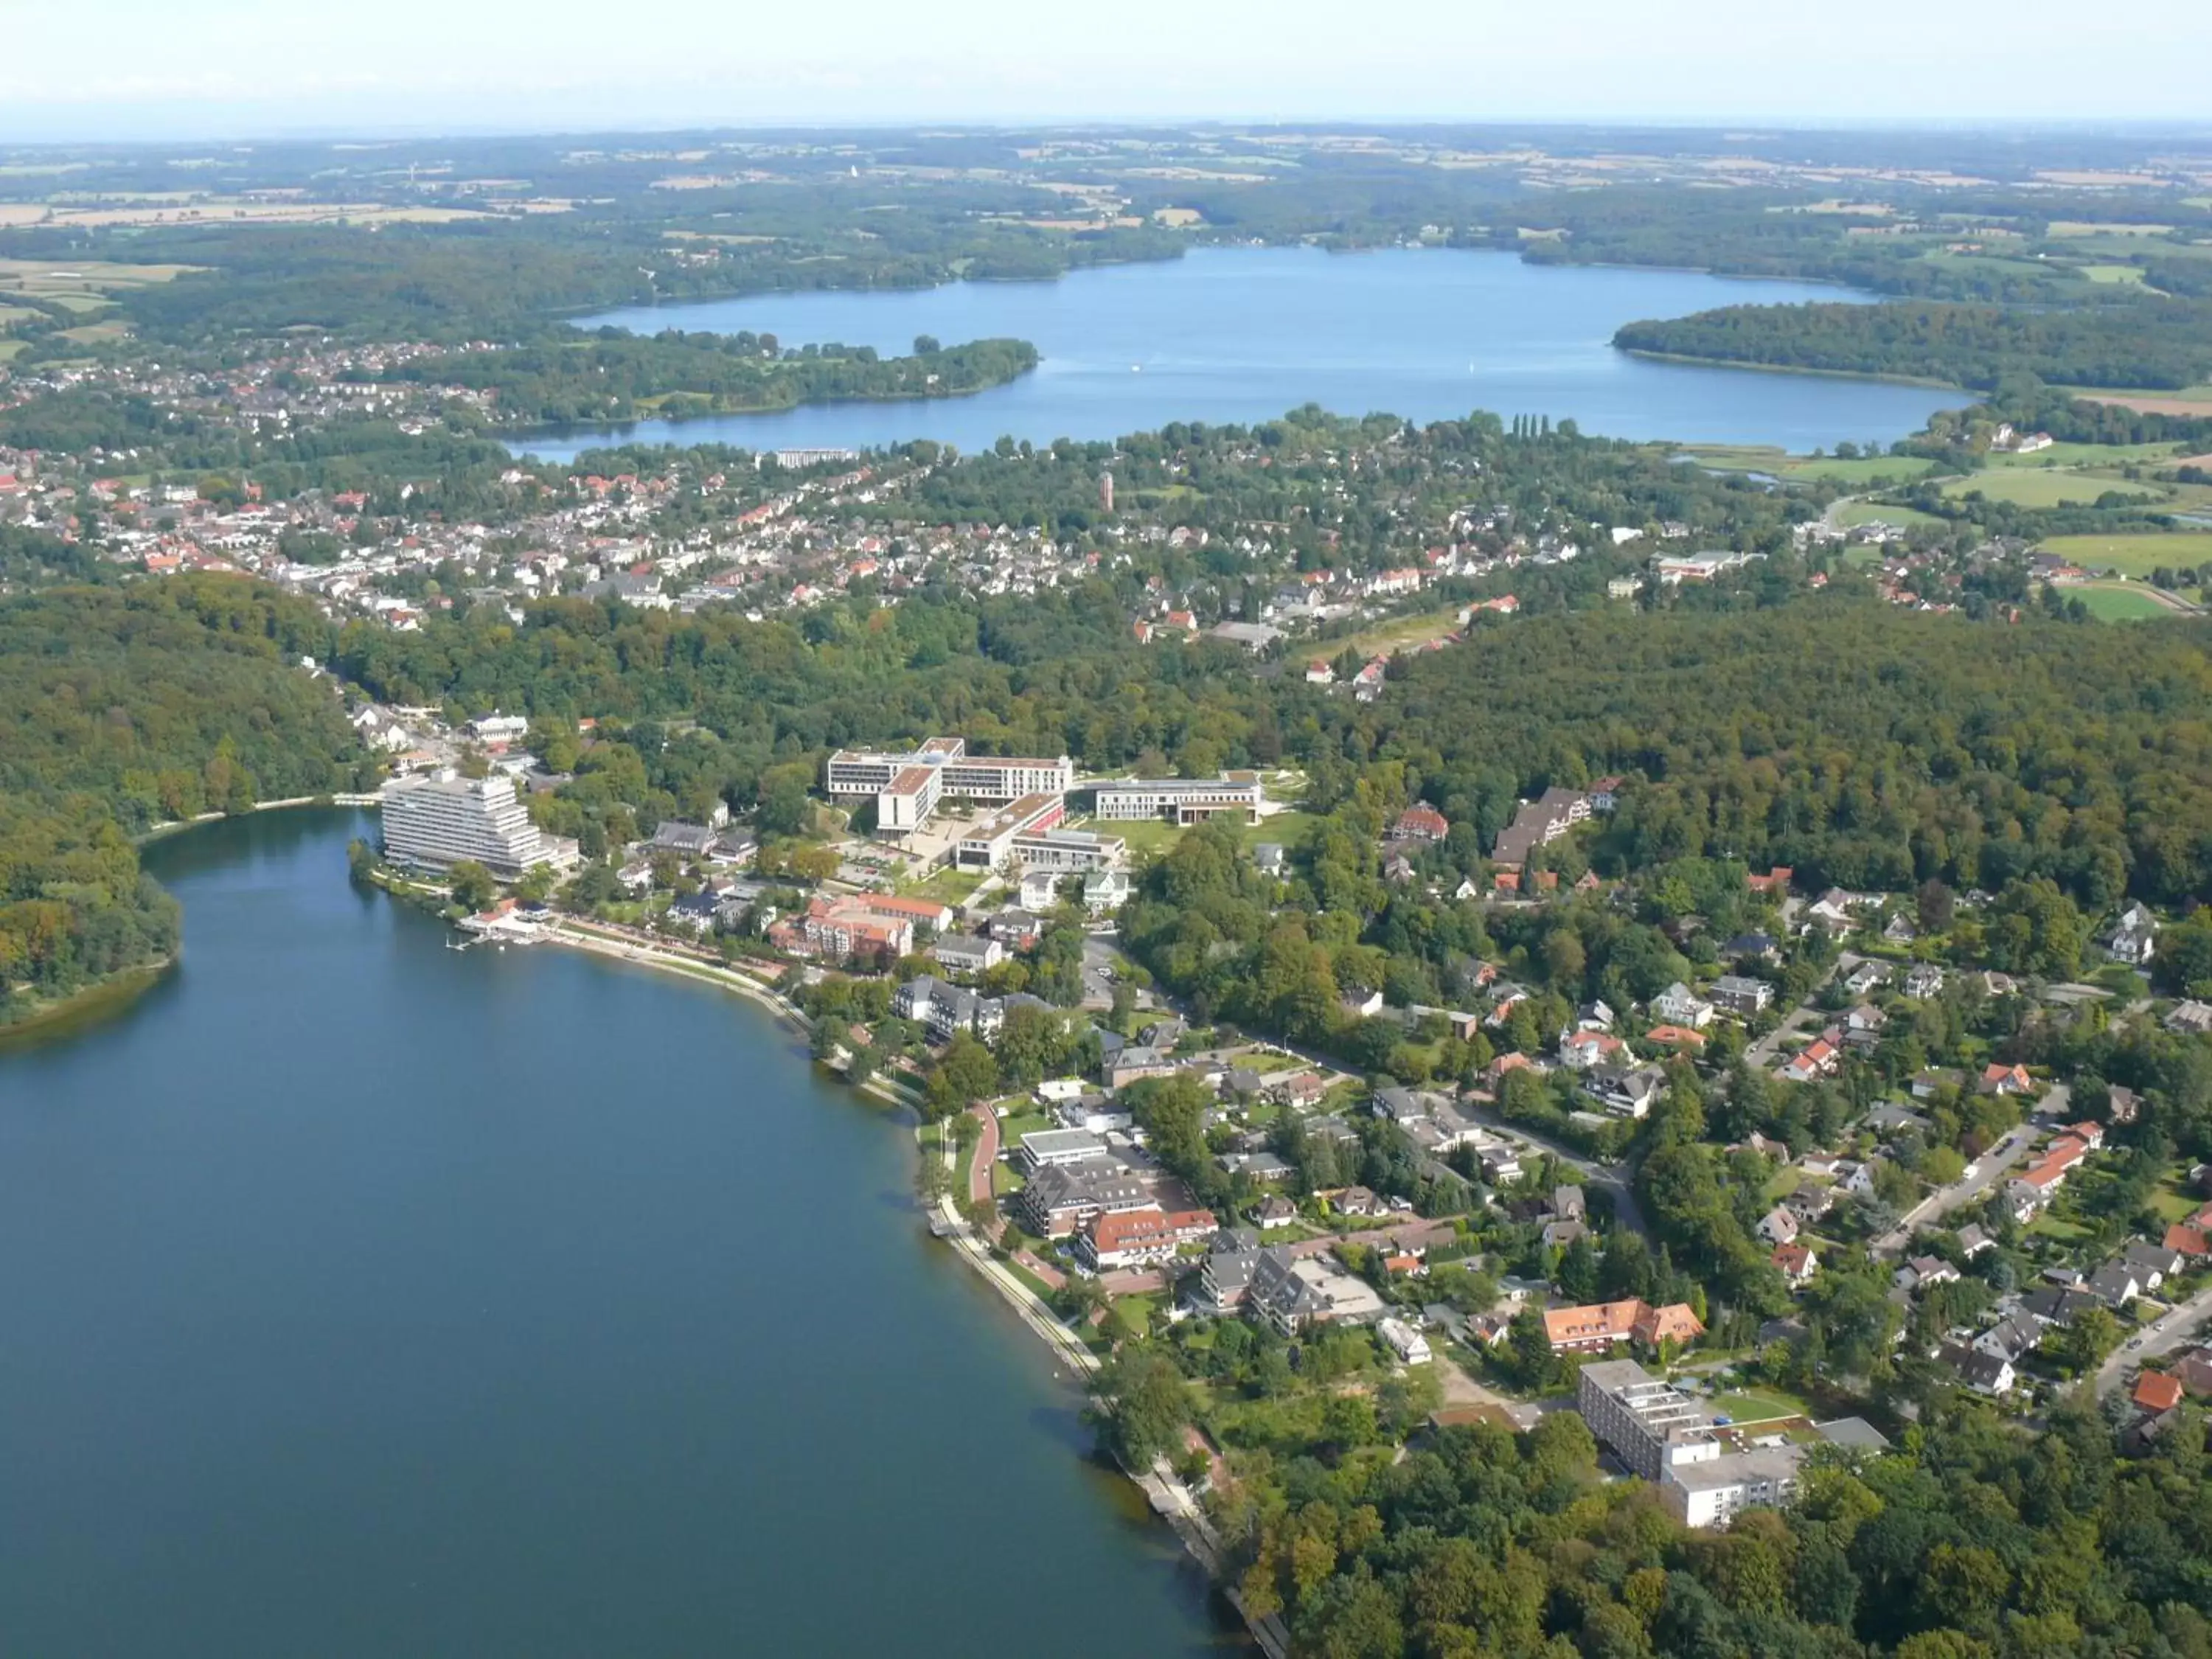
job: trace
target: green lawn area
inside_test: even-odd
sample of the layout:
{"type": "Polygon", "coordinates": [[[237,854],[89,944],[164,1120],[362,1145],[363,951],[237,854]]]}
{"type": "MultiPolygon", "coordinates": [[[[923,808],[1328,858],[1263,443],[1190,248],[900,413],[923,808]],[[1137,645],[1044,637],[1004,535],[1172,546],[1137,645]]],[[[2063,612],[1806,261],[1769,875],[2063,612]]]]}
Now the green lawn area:
{"type": "Polygon", "coordinates": [[[2103,621],[2124,622],[2156,619],[2179,614],[2141,588],[2094,584],[2064,590],[2069,598],[2079,598],[2094,618],[2103,621]]]}
{"type": "Polygon", "coordinates": [[[5,361],[27,349],[29,342],[20,339],[0,339],[0,361],[5,361]]]}
{"type": "Polygon", "coordinates": [[[2052,538],[2040,544],[2040,549],[2087,568],[2115,570],[2125,575],[2144,576],[2160,565],[2170,568],[2194,567],[2212,560],[2212,532],[2178,532],[2110,535],[2077,535],[2052,538]]]}
{"type": "Polygon", "coordinates": [[[1857,501],[1845,505],[1837,514],[1838,521],[1849,528],[1879,522],[1905,527],[1940,526],[1947,522],[1941,518],[1908,507],[1857,501]]]}
{"type": "Polygon", "coordinates": [[[2091,264],[2080,267],[2082,275],[2094,283],[2106,284],[2143,284],[2145,278],[2143,271],[2132,264],[2091,264]]]}
{"type": "Polygon", "coordinates": [[[1958,499],[1977,492],[1990,501],[2006,502],[2030,508],[2052,508],[2069,501],[2088,507],[2107,492],[2116,492],[2144,501],[2161,500],[2166,493],[2155,486],[2070,470],[2011,468],[1979,472],[1946,483],[1941,487],[1946,498],[1958,499]]]}
{"type": "Polygon", "coordinates": [[[966,902],[986,878],[987,872],[964,871],[948,867],[936,872],[920,882],[902,884],[899,890],[905,896],[937,901],[950,905],[957,906],[966,902]]]}
{"type": "Polygon", "coordinates": [[[1779,1391],[1764,1388],[1730,1391],[1714,1397],[1707,1403],[1715,1413],[1729,1417],[1735,1425],[1761,1422],[1785,1417],[1807,1415],[1807,1408],[1802,1401],[1779,1391]]]}
{"type": "Polygon", "coordinates": [[[2203,1200],[2185,1190],[2181,1184],[2181,1175],[2177,1171],[2171,1171],[2161,1180],[2150,1199],[2150,1206],[2162,1220],[2170,1223],[2184,1221],[2203,1204],[2203,1200]]]}
{"type": "Polygon", "coordinates": [[[1347,647],[1366,658],[1421,646],[1452,632],[1458,627],[1457,606],[1443,611],[1393,618],[1343,641],[1326,641],[1317,647],[1332,661],[1347,647]]]}
{"type": "MultiPolygon", "coordinates": [[[[1186,832],[1185,828],[1160,820],[1121,821],[1109,822],[1085,819],[1074,822],[1073,826],[1121,836],[1126,841],[1133,860],[1164,854],[1186,832]]],[[[1295,849],[1319,819],[1316,815],[1293,809],[1275,812],[1253,823],[1236,826],[1242,843],[1247,848],[1267,842],[1295,849]]]]}
{"type": "Polygon", "coordinates": [[[1009,1149],[1018,1147],[1024,1136],[1051,1128],[1052,1120],[1042,1111],[1030,1111],[1008,1115],[1000,1121],[1000,1146],[1009,1149]]]}

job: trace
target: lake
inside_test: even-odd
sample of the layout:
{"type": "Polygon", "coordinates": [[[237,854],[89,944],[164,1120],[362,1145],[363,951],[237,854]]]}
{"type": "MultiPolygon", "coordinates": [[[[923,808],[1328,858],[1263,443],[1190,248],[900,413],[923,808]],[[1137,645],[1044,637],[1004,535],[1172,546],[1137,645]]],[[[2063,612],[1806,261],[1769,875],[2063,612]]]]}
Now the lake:
{"type": "Polygon", "coordinates": [[[705,988],[556,949],[449,951],[442,924],[348,882],[344,847],[366,818],[306,811],[225,822],[149,847],[145,863],[186,905],[185,960],[149,994],[98,1026],[0,1054],[0,1646],[23,1656],[892,1655],[966,1659],[975,1653],[1184,1656],[1235,1650],[1199,1578],[1127,1483],[1088,1462],[1078,1398],[1006,1309],[922,1228],[911,1200],[911,1129],[860,1096],[817,1079],[793,1037],[755,1006],[705,988]]]}
{"type": "Polygon", "coordinates": [[[1011,385],[966,398],[916,402],[817,404],[769,414],[647,422],[518,440],[518,451],[562,462],[609,439],[754,447],[878,447],[927,436],[975,451],[999,438],[1106,440],[1179,421],[1255,423],[1311,401],[1344,415],[1382,410],[1426,422],[1483,410],[1574,418],[1589,431],[1631,439],[1779,445],[1794,451],[1899,438],[1965,395],[1933,387],[1656,362],[1615,351],[1610,338],[1623,323],[1729,305],[1864,299],[1837,288],[1662,270],[1531,266],[1509,252],[1407,249],[1338,255],[1311,249],[1200,249],[1178,260],[1082,270],[1051,283],[955,283],[929,289],[816,292],[615,311],[580,319],[580,326],[774,333],[785,344],[836,342],[902,355],[922,333],[949,343],[991,336],[1030,339],[1043,356],[1038,369],[1011,385]]]}

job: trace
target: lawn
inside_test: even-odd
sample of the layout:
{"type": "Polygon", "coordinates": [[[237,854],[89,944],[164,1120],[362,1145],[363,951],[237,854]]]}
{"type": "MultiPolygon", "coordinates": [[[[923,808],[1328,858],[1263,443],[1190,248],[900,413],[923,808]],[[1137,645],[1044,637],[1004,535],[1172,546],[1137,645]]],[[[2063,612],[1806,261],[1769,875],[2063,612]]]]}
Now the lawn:
{"type": "Polygon", "coordinates": [[[2184,1189],[2181,1175],[2177,1171],[2170,1171],[2161,1180],[2150,1200],[2150,1206],[2163,1221],[2172,1223],[2184,1221],[2203,1204],[2203,1200],[2184,1189]]]}
{"type": "Polygon", "coordinates": [[[1782,1418],[1808,1415],[1804,1402],[1778,1391],[1765,1388],[1730,1391],[1714,1397],[1707,1403],[1715,1414],[1729,1416],[1733,1425],[1754,1424],[1782,1418]]]}
{"type": "Polygon", "coordinates": [[[988,872],[965,871],[948,867],[936,872],[921,882],[904,886],[900,890],[904,896],[931,900],[956,907],[965,902],[987,878],[988,872]]]}
{"type": "Polygon", "coordinates": [[[2005,502],[2029,508],[2052,508],[2070,501],[2090,507],[2106,492],[2116,492],[2142,501],[2161,500],[2165,493],[2154,486],[2068,470],[2013,468],[1979,472],[1942,484],[1942,494],[1954,500],[1978,493],[1989,501],[2005,502]]]}
{"type": "MultiPolygon", "coordinates": [[[[2130,445],[2104,445],[2069,441],[2025,453],[1992,452],[1982,459],[1984,468],[2041,470],[2062,467],[2113,466],[2132,462],[2154,465],[2172,461],[2179,447],[2172,441],[2130,445]]],[[[2186,395],[2170,392],[2163,394],[2149,393],[2142,395],[2173,397],[2186,395]]]]}
{"type": "Polygon", "coordinates": [[[2130,264],[2091,264],[2079,267],[2082,275],[2094,283],[2142,285],[2145,281],[2144,273],[2140,268],[2130,264]]]}
{"type": "Polygon", "coordinates": [[[1778,447],[1757,446],[1711,446],[1685,450],[1682,456],[1711,471],[1759,472],[1792,482],[1827,482],[1862,488],[1881,480],[1905,481],[1919,477],[1938,464],[1923,457],[1870,456],[1848,459],[1790,455],[1778,447]]]}
{"type": "Polygon", "coordinates": [[[2196,567],[2212,560],[2212,532],[2180,532],[2110,535],[2074,535],[2050,538],[2040,544],[2040,550],[2087,568],[2112,570],[2126,575],[2144,576],[2160,566],[2172,568],[2196,567]]]}

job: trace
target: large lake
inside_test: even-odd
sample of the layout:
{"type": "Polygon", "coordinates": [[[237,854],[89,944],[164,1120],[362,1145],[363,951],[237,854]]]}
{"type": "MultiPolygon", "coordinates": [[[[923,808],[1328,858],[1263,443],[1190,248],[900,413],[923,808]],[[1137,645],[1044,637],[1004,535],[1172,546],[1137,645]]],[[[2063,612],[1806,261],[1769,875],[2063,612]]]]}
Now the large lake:
{"type": "Polygon", "coordinates": [[[1399,250],[1338,255],[1311,249],[1206,249],[1177,260],[1085,270],[1043,283],[958,283],[927,289],[800,293],[616,312],[580,319],[581,326],[771,332],[787,344],[836,341],[902,354],[921,333],[950,343],[995,336],[1031,340],[1044,359],[1036,371],[1006,386],[957,399],[805,406],[781,413],[641,422],[526,439],[517,448],[559,461],[616,437],[654,443],[726,443],[750,447],[881,446],[926,436],[974,450],[1000,437],[1109,439],[1179,421],[1255,423],[1310,401],[1345,415],[1383,410],[1425,422],[1483,410],[1574,418],[1589,431],[1625,438],[1782,445],[1793,450],[1901,437],[1963,394],[1875,381],[1702,368],[1635,359],[1609,344],[1622,323],[1735,304],[1860,298],[1834,288],[1659,270],[1534,266],[1506,252],[1399,250]]]}
{"type": "Polygon", "coordinates": [[[792,1038],[754,1006],[714,991],[554,949],[448,951],[441,925],[348,884],[344,846],[366,820],[308,811],[223,823],[150,848],[146,862],[186,903],[185,959],[160,987],[105,1024],[0,1055],[0,1646],[8,1654],[210,1659],[483,1655],[1191,1656],[1232,1646],[1170,1534],[1084,1455],[1078,1401],[1034,1338],[923,1230],[910,1202],[911,1132],[853,1093],[817,1082],[792,1038]]]}

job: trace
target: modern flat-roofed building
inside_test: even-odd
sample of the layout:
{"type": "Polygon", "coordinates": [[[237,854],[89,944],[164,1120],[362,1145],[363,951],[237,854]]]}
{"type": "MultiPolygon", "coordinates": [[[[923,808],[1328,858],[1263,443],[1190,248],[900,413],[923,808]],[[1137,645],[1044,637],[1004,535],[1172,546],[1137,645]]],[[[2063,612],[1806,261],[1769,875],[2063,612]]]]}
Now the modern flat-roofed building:
{"type": "Polygon", "coordinates": [[[1796,1443],[1752,1448],[1670,1468],[1659,1490],[1662,1500],[1687,1527],[1701,1528],[1723,1525],[1745,1508],[1784,1506],[1796,1497],[1804,1449],[1796,1443]]]}
{"type": "Polygon", "coordinates": [[[1711,1460],[1722,1451],[1713,1434],[1714,1419],[1702,1407],[1670,1384],[1650,1376],[1633,1360],[1593,1361],[1581,1367],[1577,1380],[1577,1409],[1595,1437],[1613,1450],[1632,1473],[1654,1482],[1675,1464],[1711,1460]]]}
{"type": "Polygon", "coordinates": [[[1127,844],[1123,837],[1082,830],[1057,828],[1018,834],[1012,842],[1011,855],[1024,870],[1042,869],[1059,873],[1088,873],[1119,867],[1126,858],[1127,844]]]}
{"type": "Polygon", "coordinates": [[[1186,826],[1220,814],[1241,813],[1247,823],[1256,818],[1263,798],[1257,772],[1233,770],[1213,779],[1127,780],[1098,784],[1096,788],[1097,817],[1107,820],[1167,819],[1186,826]]]}
{"type": "Polygon", "coordinates": [[[559,871],[574,866],[579,860],[575,842],[544,835],[532,821],[512,780],[502,777],[469,780],[449,771],[432,775],[394,780],[382,791],[381,817],[386,854],[395,863],[439,872],[464,861],[480,862],[497,876],[513,880],[541,863],[559,871]]]}
{"type": "Polygon", "coordinates": [[[838,750],[825,763],[823,787],[832,798],[875,797],[878,830],[901,833],[922,828],[944,799],[967,799],[991,802],[1012,802],[1033,794],[1065,795],[1074,785],[1074,764],[1067,756],[1054,759],[968,756],[962,738],[933,738],[909,752],[838,750]]]}
{"type": "Polygon", "coordinates": [[[1023,838],[1041,836],[1056,829],[1066,815],[1065,796],[1054,793],[1027,795],[973,829],[955,844],[954,863],[962,869],[998,870],[1015,859],[1017,842],[1023,838]]]}

